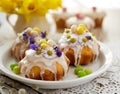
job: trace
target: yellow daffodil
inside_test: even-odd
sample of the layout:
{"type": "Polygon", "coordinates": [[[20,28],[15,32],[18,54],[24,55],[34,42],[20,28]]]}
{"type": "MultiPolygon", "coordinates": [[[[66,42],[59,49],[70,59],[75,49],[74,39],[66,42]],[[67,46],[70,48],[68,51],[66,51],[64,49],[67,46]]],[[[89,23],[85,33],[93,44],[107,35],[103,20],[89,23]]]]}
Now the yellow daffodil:
{"type": "Polygon", "coordinates": [[[9,0],[1,0],[0,3],[0,10],[4,12],[10,13],[14,13],[15,11],[15,9],[16,5],[12,2],[9,0]]]}
{"type": "Polygon", "coordinates": [[[59,7],[61,7],[62,3],[62,0],[0,0],[0,11],[6,12],[7,13],[11,13],[11,14],[13,13],[20,14],[25,16],[27,22],[28,22],[30,21],[32,17],[37,16],[43,16],[47,13],[49,9],[55,9],[59,7]]]}

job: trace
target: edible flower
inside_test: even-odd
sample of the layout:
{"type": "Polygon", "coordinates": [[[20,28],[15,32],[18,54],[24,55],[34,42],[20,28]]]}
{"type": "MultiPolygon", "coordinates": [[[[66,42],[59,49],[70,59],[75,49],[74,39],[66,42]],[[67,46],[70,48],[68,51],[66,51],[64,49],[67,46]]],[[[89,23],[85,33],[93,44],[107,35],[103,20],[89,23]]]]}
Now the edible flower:
{"type": "Polygon", "coordinates": [[[23,39],[26,40],[28,40],[28,36],[25,32],[23,35],[23,39]]]}
{"type": "Polygon", "coordinates": [[[34,44],[30,44],[30,49],[35,50],[37,50],[37,46],[34,44]]]}
{"type": "Polygon", "coordinates": [[[55,46],[56,54],[59,58],[62,54],[62,53],[59,46],[57,46],[56,48],[55,46]]]}
{"type": "Polygon", "coordinates": [[[91,40],[91,36],[87,36],[85,37],[89,40],[91,40]]]}
{"type": "Polygon", "coordinates": [[[41,32],[41,36],[42,38],[46,38],[47,32],[41,32]]]}
{"type": "Polygon", "coordinates": [[[28,39],[30,40],[30,44],[33,44],[34,42],[34,38],[36,37],[32,36],[28,39]]]}

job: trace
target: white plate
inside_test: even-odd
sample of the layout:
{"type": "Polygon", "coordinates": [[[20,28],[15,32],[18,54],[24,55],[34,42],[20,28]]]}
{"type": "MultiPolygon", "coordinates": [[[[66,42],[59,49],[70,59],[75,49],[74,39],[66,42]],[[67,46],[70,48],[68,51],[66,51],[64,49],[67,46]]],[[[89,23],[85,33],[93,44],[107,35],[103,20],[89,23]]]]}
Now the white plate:
{"type": "Polygon", "coordinates": [[[15,62],[14,58],[12,57],[10,52],[10,48],[12,44],[12,42],[9,42],[7,43],[0,48],[0,68],[5,74],[11,78],[12,78],[19,81],[29,84],[35,84],[40,86],[40,88],[49,89],[66,88],[74,87],[75,86],[88,82],[92,80],[96,77],[103,73],[108,69],[111,64],[112,58],[112,54],[111,52],[104,44],[100,43],[101,48],[100,49],[100,54],[97,61],[94,62],[88,65],[82,67],[87,67],[91,68],[94,72],[91,74],[87,76],[80,78],[77,77],[74,73],[74,67],[70,67],[68,74],[63,80],[59,81],[49,81],[35,80],[27,78],[25,78],[21,76],[15,74],[10,70],[9,65],[14,62],[15,62]]]}

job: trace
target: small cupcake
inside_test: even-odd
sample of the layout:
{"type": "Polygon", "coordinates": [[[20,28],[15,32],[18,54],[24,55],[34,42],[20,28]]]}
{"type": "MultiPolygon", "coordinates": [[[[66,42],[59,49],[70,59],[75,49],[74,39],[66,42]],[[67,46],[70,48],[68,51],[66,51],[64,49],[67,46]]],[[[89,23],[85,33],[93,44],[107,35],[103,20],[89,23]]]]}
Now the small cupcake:
{"type": "Polygon", "coordinates": [[[85,24],[89,30],[93,29],[95,26],[94,20],[87,16],[85,16],[82,14],[78,14],[80,13],[76,14],[75,16],[71,17],[66,20],[66,25],[68,28],[72,26],[73,25],[85,24]]]}
{"type": "Polygon", "coordinates": [[[19,33],[17,37],[12,46],[12,55],[18,60],[20,60],[24,58],[25,56],[25,51],[29,49],[30,48],[30,44],[32,44],[36,41],[43,37],[44,38],[46,38],[46,32],[40,32],[40,29],[36,27],[34,28],[28,27],[24,29],[23,32],[19,33]]]}
{"type": "Polygon", "coordinates": [[[69,61],[66,56],[62,53],[60,48],[53,40],[47,39],[41,39],[40,41],[30,45],[30,49],[26,51],[26,55],[24,59],[22,59],[19,63],[20,67],[20,71],[21,75],[27,78],[39,80],[47,80],[51,81],[60,80],[66,75],[69,67],[69,61]]]}
{"type": "Polygon", "coordinates": [[[74,13],[73,13],[69,11],[68,10],[68,9],[64,7],[62,8],[61,8],[55,11],[51,11],[52,16],[56,24],[56,26],[58,29],[62,29],[66,27],[66,21],[69,17],[74,16],[74,13]]]}
{"type": "Polygon", "coordinates": [[[99,50],[100,48],[99,43],[96,39],[95,36],[93,36],[91,32],[89,32],[85,25],[81,24],[77,25],[72,25],[70,29],[65,29],[65,31],[62,36],[60,40],[59,41],[60,47],[61,45],[62,50],[66,55],[70,61],[70,64],[73,65],[77,66],[78,65],[84,65],[88,64],[92,62],[97,58],[99,54],[99,50]]]}

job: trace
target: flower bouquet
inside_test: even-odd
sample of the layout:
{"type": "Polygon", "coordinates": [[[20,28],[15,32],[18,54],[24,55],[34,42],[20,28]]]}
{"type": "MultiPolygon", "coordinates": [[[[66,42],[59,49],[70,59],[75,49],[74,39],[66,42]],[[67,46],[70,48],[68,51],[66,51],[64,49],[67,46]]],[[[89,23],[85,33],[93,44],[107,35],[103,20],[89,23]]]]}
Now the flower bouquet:
{"type": "MultiPolygon", "coordinates": [[[[25,28],[26,24],[32,23],[34,24],[38,21],[40,20],[36,20],[32,22],[31,20],[34,18],[36,18],[45,17],[45,16],[49,9],[57,9],[57,8],[62,6],[62,0],[0,0],[0,11],[4,12],[9,15],[13,14],[17,14],[19,17],[19,15],[22,16],[22,19],[18,19],[21,21],[21,25],[20,23],[19,26],[20,28],[23,29],[23,27],[20,27],[22,25],[24,25],[25,28]],[[25,20],[23,23],[23,19],[25,20]]],[[[15,28],[18,29],[18,27],[15,28]]],[[[31,27],[31,24],[30,25],[31,27]]]]}

